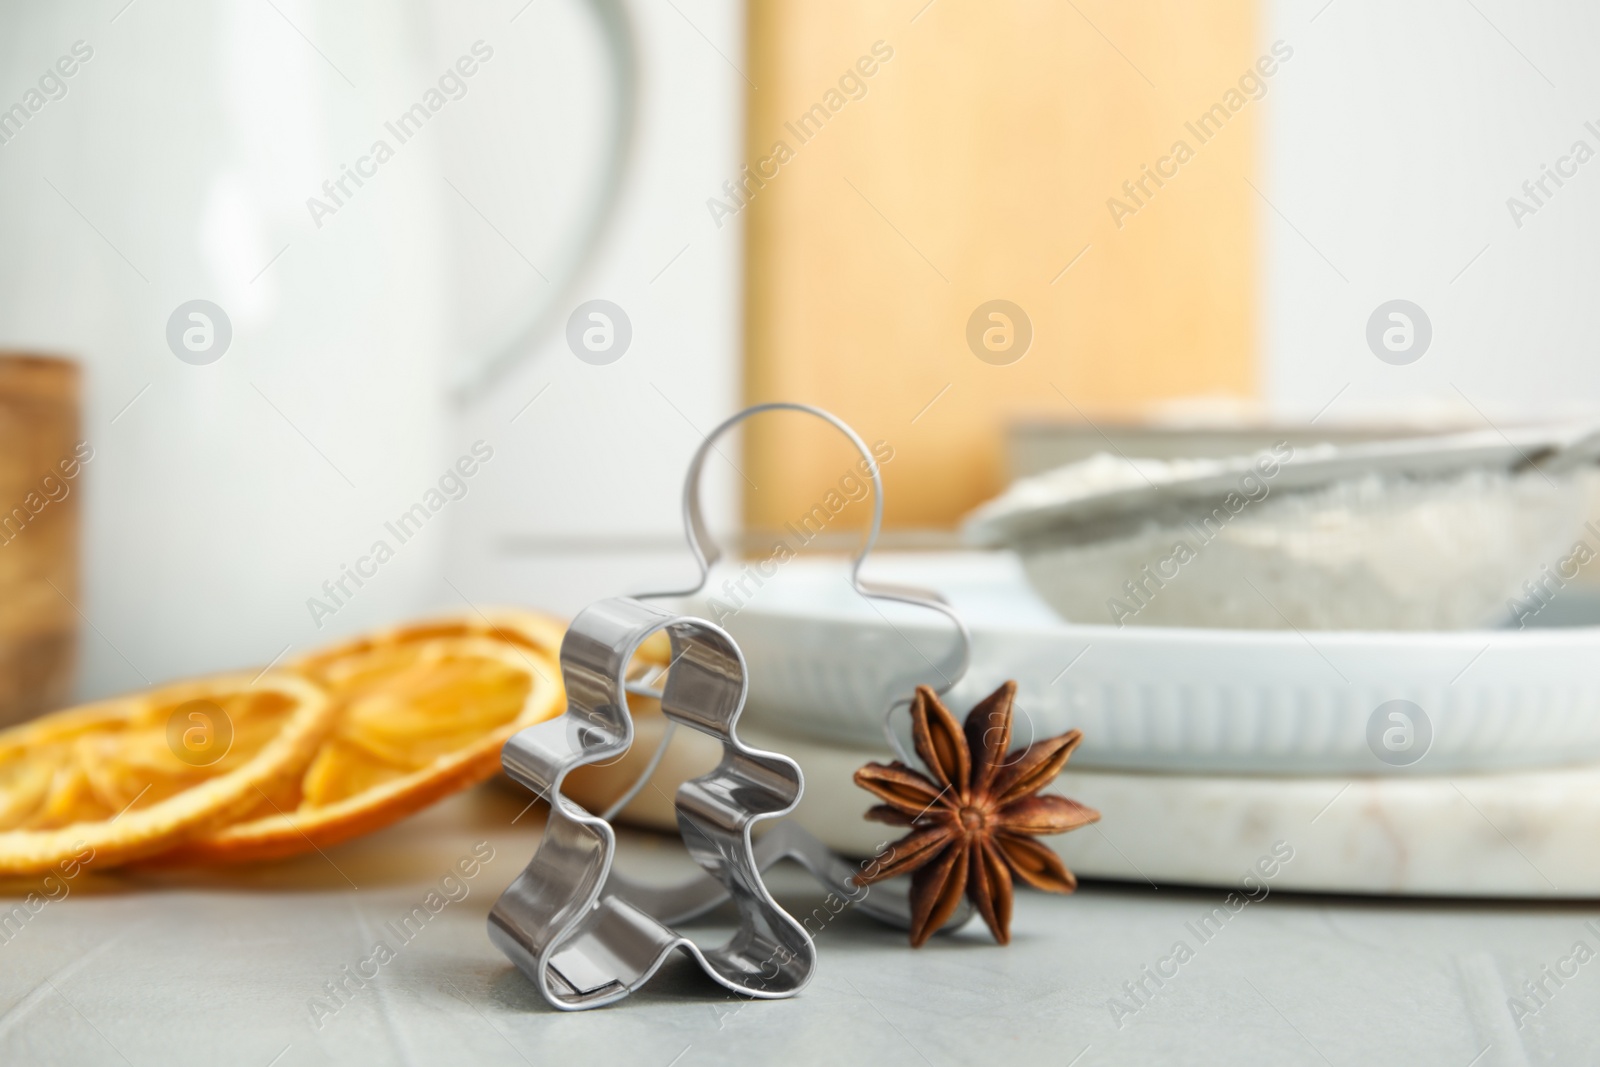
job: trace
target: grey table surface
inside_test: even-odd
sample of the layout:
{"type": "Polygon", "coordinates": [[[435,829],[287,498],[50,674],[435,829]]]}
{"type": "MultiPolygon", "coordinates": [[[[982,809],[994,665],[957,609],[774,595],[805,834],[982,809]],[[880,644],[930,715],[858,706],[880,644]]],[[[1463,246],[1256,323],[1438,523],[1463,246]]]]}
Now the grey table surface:
{"type": "MultiPolygon", "coordinates": [[[[714,1063],[954,1064],[997,1061],[1070,1065],[1184,1063],[1441,1065],[1447,1067],[1600,1063],[1600,905],[1585,903],[1371,899],[1274,893],[1204,927],[1199,921],[1224,903],[1224,891],[1088,882],[1074,896],[1019,895],[1010,947],[995,946],[979,924],[913,952],[900,934],[847,911],[821,927],[817,978],[794,1000],[750,1003],[726,995],[691,967],[668,968],[642,992],[614,1007],[574,1015],[552,1011],[486,939],[485,918],[492,901],[532,855],[543,814],[505,787],[491,784],[367,838],[294,860],[235,871],[83,872],[35,913],[0,930],[0,1063],[221,1064],[281,1067],[316,1064],[622,1064],[661,1067],[714,1063]],[[494,852],[472,879],[444,880],[473,850],[494,852]],[[400,918],[419,906],[429,918],[397,933],[400,918]],[[389,957],[366,965],[381,939],[389,957]],[[345,968],[378,973],[358,984],[345,968]],[[1522,983],[1543,983],[1536,998],[1522,983]]],[[[664,879],[689,870],[673,839],[627,831],[620,866],[664,879]]],[[[795,912],[810,912],[824,897],[800,871],[785,869],[772,878],[779,900],[795,912]]],[[[723,916],[693,926],[695,938],[715,944],[728,930],[723,916]]],[[[4,885],[7,909],[31,886],[4,885]]]]}

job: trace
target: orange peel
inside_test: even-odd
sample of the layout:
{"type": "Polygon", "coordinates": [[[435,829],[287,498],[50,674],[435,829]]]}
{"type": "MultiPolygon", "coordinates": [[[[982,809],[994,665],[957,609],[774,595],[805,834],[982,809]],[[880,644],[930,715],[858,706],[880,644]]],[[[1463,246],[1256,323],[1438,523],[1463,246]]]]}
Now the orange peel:
{"type": "Polygon", "coordinates": [[[234,820],[304,772],[334,721],[334,706],[325,688],[307,677],[286,671],[267,671],[255,676],[243,673],[187,681],[51,714],[0,733],[0,875],[35,875],[67,863],[112,865],[162,852],[176,843],[234,820]]]}
{"type": "Polygon", "coordinates": [[[507,609],[472,617],[433,620],[397,627],[349,641],[291,662],[286,668],[329,690],[334,708],[334,724],[299,779],[236,822],[186,842],[160,858],[161,862],[226,863],[274,859],[323,848],[380,828],[496,774],[504,741],[517,731],[560,714],[565,704],[557,659],[564,626],[552,619],[531,612],[507,609]]]}

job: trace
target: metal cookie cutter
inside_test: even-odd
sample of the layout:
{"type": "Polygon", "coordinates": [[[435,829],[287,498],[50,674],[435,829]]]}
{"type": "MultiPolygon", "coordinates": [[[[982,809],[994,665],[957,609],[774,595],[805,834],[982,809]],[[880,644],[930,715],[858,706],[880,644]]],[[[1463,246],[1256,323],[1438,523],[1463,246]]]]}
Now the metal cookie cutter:
{"type": "Polygon", "coordinates": [[[686,951],[716,980],[735,992],[754,997],[790,997],[807,983],[815,966],[815,950],[803,928],[771,899],[755,862],[750,830],[757,821],[789,813],[801,798],[802,778],[798,765],[785,757],[747,748],[733,730],[747,691],[743,658],[733,640],[718,627],[624,597],[595,603],[577,616],[563,642],[560,659],[569,702],[565,715],[519,732],[508,741],[501,756],[508,774],[551,800],[551,815],[535,858],[490,911],[490,938],[535,982],[551,1005],[568,1010],[595,1007],[618,1000],[646,982],[674,948],[686,951]],[[723,758],[715,770],[680,786],[675,802],[680,831],[691,856],[731,895],[739,910],[739,931],[727,945],[707,952],[617,892],[607,892],[616,838],[611,825],[560,794],[561,781],[572,768],[624,754],[632,744],[633,728],[625,703],[624,671],[643,639],[663,628],[670,638],[673,664],[661,696],[661,709],[668,720],[710,735],[723,743],[723,758]]]}
{"type": "MultiPolygon", "coordinates": [[[[870,895],[850,880],[856,869],[793,822],[780,823],[753,844],[754,825],[792,812],[801,797],[804,779],[794,760],[744,746],[734,730],[748,690],[744,659],[732,637],[711,622],[646,605],[640,598],[613,598],[593,604],[574,618],[559,653],[569,702],[565,715],[521,731],[507,741],[501,758],[508,775],[552,802],[547,828],[532,861],[490,910],[489,936],[557,1009],[577,1010],[613,1003],[646,983],[674,949],[685,951],[717,982],[742,995],[763,998],[791,997],[806,985],[815,970],[816,950],[805,928],[775,903],[760,873],[781,859],[795,859],[830,889],[882,921],[909,928],[910,905],[903,887],[874,886],[870,895]],[[684,845],[707,875],[683,885],[664,888],[636,885],[611,870],[616,838],[609,821],[649,781],[680,724],[718,739],[723,755],[714,771],[680,785],[674,807],[684,845]],[[657,749],[634,785],[598,817],[561,793],[561,782],[573,768],[619,757],[630,749],[634,731],[625,700],[628,692],[659,697],[667,725],[657,749]],[[706,951],[671,927],[731,899],[738,910],[739,928],[727,945],[706,951]],[[648,636],[665,629],[671,644],[671,663],[660,691],[624,675],[635,651],[648,636]]],[[[822,409],[785,403],[759,405],[737,413],[710,433],[690,464],[684,495],[685,532],[701,573],[694,588],[645,597],[687,597],[699,592],[720,552],[710,538],[700,511],[698,485],[705,458],[719,436],[753,414],[776,409],[801,411],[821,418],[845,433],[863,456],[876,492],[872,527],[849,576],[860,595],[926,606],[947,615],[956,626],[960,647],[937,671],[944,693],[965,673],[971,640],[959,617],[931,593],[864,585],[857,574],[882,525],[883,495],[876,459],[851,428],[822,409]]],[[[884,725],[892,747],[908,760],[889,718],[903,700],[891,706],[884,725]]],[[[972,913],[965,902],[945,928],[960,926],[972,913]]]]}

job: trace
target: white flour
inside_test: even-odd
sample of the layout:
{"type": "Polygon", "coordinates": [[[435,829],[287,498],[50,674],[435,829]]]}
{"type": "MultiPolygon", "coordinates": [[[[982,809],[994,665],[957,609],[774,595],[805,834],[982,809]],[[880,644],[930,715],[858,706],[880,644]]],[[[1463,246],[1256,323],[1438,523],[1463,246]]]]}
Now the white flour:
{"type": "MultiPolygon", "coordinates": [[[[1201,530],[1188,520],[1208,515],[1210,505],[1197,503],[1104,538],[1074,545],[1042,539],[1019,548],[1028,576],[1040,594],[1068,620],[1087,623],[1317,629],[1459,629],[1506,622],[1508,597],[1522,594],[1522,583],[1570,551],[1584,524],[1591,473],[1547,479],[1541,472],[1474,471],[1433,479],[1370,475],[1302,491],[1277,491],[1241,510],[1219,529],[1201,530]]],[[[1120,458],[1105,456],[1054,473],[1048,499],[1057,500],[1073,478],[1086,494],[1136,479],[1167,480],[1223,465],[1214,460],[1137,461],[1138,471],[1120,458]]]]}

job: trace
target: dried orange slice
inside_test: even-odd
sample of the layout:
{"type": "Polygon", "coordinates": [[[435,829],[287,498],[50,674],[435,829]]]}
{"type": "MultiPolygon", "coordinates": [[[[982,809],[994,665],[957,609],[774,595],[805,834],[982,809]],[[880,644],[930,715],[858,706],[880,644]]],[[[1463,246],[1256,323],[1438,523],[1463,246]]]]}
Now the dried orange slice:
{"type": "Polygon", "coordinates": [[[238,822],[187,842],[161,858],[163,862],[240,862],[282,857],[320,848],[386,826],[446,796],[491,777],[499,768],[500,750],[510,734],[560,713],[564,703],[557,658],[564,627],[553,620],[529,612],[504,610],[468,619],[447,619],[407,625],[337,645],[289,664],[289,669],[330,690],[335,708],[335,724],[298,780],[263,801],[238,822]]]}
{"type": "Polygon", "coordinates": [[[269,671],[256,676],[241,674],[189,681],[52,714],[0,733],[0,875],[40,874],[63,863],[112,865],[165,850],[175,842],[234,820],[306,769],[333,720],[334,706],[323,688],[303,675],[269,671]]]}

